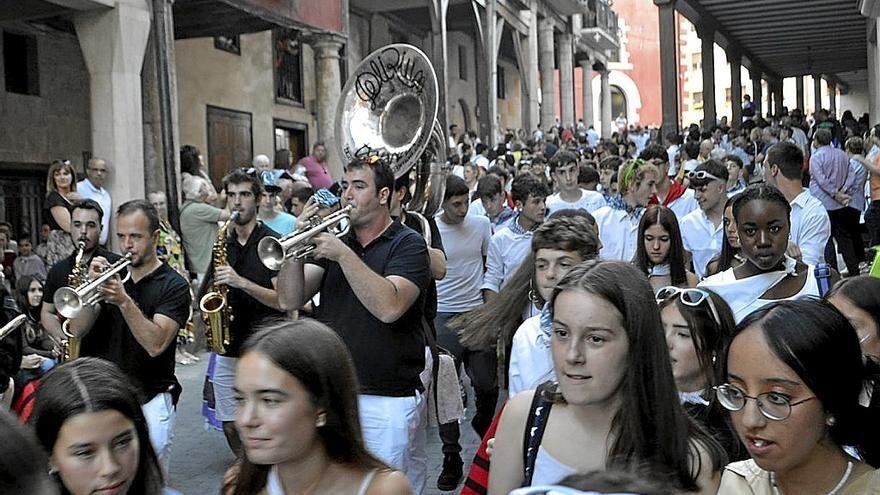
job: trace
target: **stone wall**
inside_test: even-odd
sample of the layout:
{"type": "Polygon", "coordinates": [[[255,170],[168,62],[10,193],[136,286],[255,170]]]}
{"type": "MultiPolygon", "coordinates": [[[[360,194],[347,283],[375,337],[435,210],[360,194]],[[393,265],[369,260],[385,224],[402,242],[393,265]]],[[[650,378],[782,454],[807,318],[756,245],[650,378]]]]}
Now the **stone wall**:
{"type": "Polygon", "coordinates": [[[313,114],[316,104],[314,56],[311,47],[302,44],[303,78],[303,106],[276,103],[274,85],[272,38],[271,30],[257,33],[241,35],[241,56],[214,49],[213,38],[199,38],[175,41],[175,48],[180,118],[180,145],[191,144],[202,150],[206,160],[210,161],[207,144],[207,105],[252,113],[253,154],[267,154],[274,159],[274,118],[308,125],[309,148],[317,138],[316,120],[313,114]]]}
{"type": "MultiPolygon", "coordinates": [[[[39,74],[39,96],[8,93],[4,83],[0,85],[0,163],[45,165],[55,159],[66,158],[72,161],[78,173],[82,172],[82,152],[91,150],[91,142],[89,77],[77,39],[74,35],[60,32],[45,33],[37,32],[29,33],[17,30],[11,31],[20,34],[31,34],[36,37],[39,74]]],[[[0,74],[4,73],[3,60],[0,56],[0,74]]],[[[0,53],[2,53],[2,36],[0,36],[0,53]]]]}

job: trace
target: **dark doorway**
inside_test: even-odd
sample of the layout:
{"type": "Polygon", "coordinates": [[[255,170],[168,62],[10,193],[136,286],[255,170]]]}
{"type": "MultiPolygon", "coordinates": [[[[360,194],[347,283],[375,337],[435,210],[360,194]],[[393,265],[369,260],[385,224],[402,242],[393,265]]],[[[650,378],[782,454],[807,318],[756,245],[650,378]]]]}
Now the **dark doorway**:
{"type": "Polygon", "coordinates": [[[612,112],[612,118],[616,119],[621,115],[629,120],[628,109],[628,105],[626,97],[623,91],[616,85],[610,85],[611,92],[612,112]]]}
{"type": "Polygon", "coordinates": [[[253,152],[252,141],[252,114],[248,112],[242,112],[211,106],[207,106],[207,128],[208,162],[209,175],[215,187],[219,187],[224,176],[233,169],[239,167],[250,167],[253,152]]]}
{"type": "Polygon", "coordinates": [[[307,134],[308,126],[305,124],[275,119],[274,122],[274,136],[275,150],[286,149],[291,152],[291,163],[295,165],[298,161],[309,153],[308,147],[307,134]]]}
{"type": "MultiPolygon", "coordinates": [[[[40,227],[43,221],[42,212],[45,196],[46,172],[48,165],[41,170],[25,170],[4,172],[0,178],[0,220],[11,224],[16,242],[25,233],[29,234],[32,242],[35,246],[39,242],[38,238],[40,227]]],[[[0,168],[5,167],[1,163],[0,168]]]]}

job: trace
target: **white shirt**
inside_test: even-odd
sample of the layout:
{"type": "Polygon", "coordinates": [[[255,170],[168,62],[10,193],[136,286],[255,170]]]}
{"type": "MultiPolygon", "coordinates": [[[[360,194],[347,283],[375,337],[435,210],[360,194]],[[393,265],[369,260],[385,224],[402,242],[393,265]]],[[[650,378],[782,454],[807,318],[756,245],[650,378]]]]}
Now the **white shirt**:
{"type": "Polygon", "coordinates": [[[676,176],[678,169],[678,158],[680,149],[679,145],[672,144],[666,149],[669,160],[668,173],[669,176],[676,176]]]}
{"type": "Polygon", "coordinates": [[[688,188],[682,195],[671,202],[666,206],[672,210],[678,220],[680,221],[687,215],[699,209],[699,203],[696,201],[693,189],[688,188]]]}
{"type": "Polygon", "coordinates": [[[495,232],[490,241],[483,284],[481,288],[497,292],[517,269],[531,249],[532,231],[523,231],[515,217],[509,225],[495,232]]]}
{"type": "Polygon", "coordinates": [[[540,384],[549,380],[555,380],[555,373],[550,349],[539,343],[538,338],[540,334],[540,314],[524,320],[515,333],[512,342],[508,375],[509,381],[509,397],[522,391],[534,389],[540,384]]]}
{"type": "Polygon", "coordinates": [[[486,216],[467,215],[460,224],[451,225],[444,222],[441,216],[435,218],[438,230],[443,240],[443,245],[447,260],[446,277],[436,282],[437,290],[437,311],[445,313],[460,313],[474,309],[483,303],[481,291],[484,270],[483,259],[487,256],[491,237],[490,221],[486,216]]]}
{"type": "Polygon", "coordinates": [[[490,164],[489,159],[485,156],[484,156],[480,154],[479,155],[475,155],[472,161],[474,164],[485,169],[488,169],[490,164]]]}
{"type": "Polygon", "coordinates": [[[716,227],[702,209],[698,209],[685,216],[681,221],[680,226],[683,245],[686,250],[692,254],[695,274],[699,280],[705,276],[706,266],[721,250],[724,232],[722,221],[716,227]]]}
{"type": "Polygon", "coordinates": [[[824,250],[830,236],[831,228],[828,214],[821,202],[813,196],[808,189],[804,189],[791,203],[791,209],[790,220],[791,224],[790,235],[790,241],[798,246],[802,254],[803,263],[814,266],[824,261],[824,250]]]}
{"type": "Polygon", "coordinates": [[[623,210],[614,209],[609,206],[605,206],[595,211],[594,216],[598,226],[600,239],[603,245],[600,254],[602,260],[620,260],[631,263],[636,251],[638,227],[640,216],[630,214],[623,210]]]}
{"type": "Polygon", "coordinates": [[[110,219],[112,215],[112,200],[109,192],[104,188],[97,189],[87,178],[77,183],[77,192],[81,195],[83,199],[91,199],[97,202],[101,207],[104,213],[101,220],[102,226],[99,242],[103,245],[107,244],[110,228],[110,219]]]}
{"type": "Polygon", "coordinates": [[[591,214],[600,208],[604,207],[606,204],[604,197],[601,193],[594,191],[579,189],[581,194],[579,199],[573,202],[568,202],[562,199],[560,192],[547,197],[545,202],[547,210],[548,217],[557,211],[565,209],[582,209],[591,214]]]}

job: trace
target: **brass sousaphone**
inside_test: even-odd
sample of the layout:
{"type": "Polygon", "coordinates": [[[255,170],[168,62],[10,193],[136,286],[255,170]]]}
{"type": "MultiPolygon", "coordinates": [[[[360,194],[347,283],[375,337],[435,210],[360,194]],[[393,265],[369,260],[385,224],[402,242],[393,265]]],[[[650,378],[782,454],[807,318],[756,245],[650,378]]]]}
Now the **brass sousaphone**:
{"type": "Polygon", "coordinates": [[[438,106],[438,85],[435,71],[427,56],[416,47],[406,44],[390,44],[368,55],[355,69],[343,88],[336,115],[337,143],[344,162],[372,155],[380,155],[389,165],[397,179],[415,169],[415,189],[406,209],[432,216],[442,203],[448,169],[446,164],[447,144],[444,130],[437,120],[438,106]]]}

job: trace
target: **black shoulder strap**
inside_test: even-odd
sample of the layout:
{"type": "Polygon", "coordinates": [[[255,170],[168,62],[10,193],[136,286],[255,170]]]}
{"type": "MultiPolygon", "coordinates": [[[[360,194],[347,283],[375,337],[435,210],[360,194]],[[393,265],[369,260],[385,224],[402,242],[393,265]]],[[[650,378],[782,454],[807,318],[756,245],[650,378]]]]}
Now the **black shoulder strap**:
{"type": "Polygon", "coordinates": [[[553,402],[547,398],[547,393],[551,391],[555,385],[551,380],[538,386],[532,399],[524,433],[523,444],[523,464],[524,468],[523,487],[530,486],[534,472],[534,467],[539,449],[553,402]]]}
{"type": "Polygon", "coordinates": [[[831,266],[827,263],[818,263],[814,269],[814,275],[816,279],[818,287],[819,295],[823,297],[830,289],[831,266]]]}

